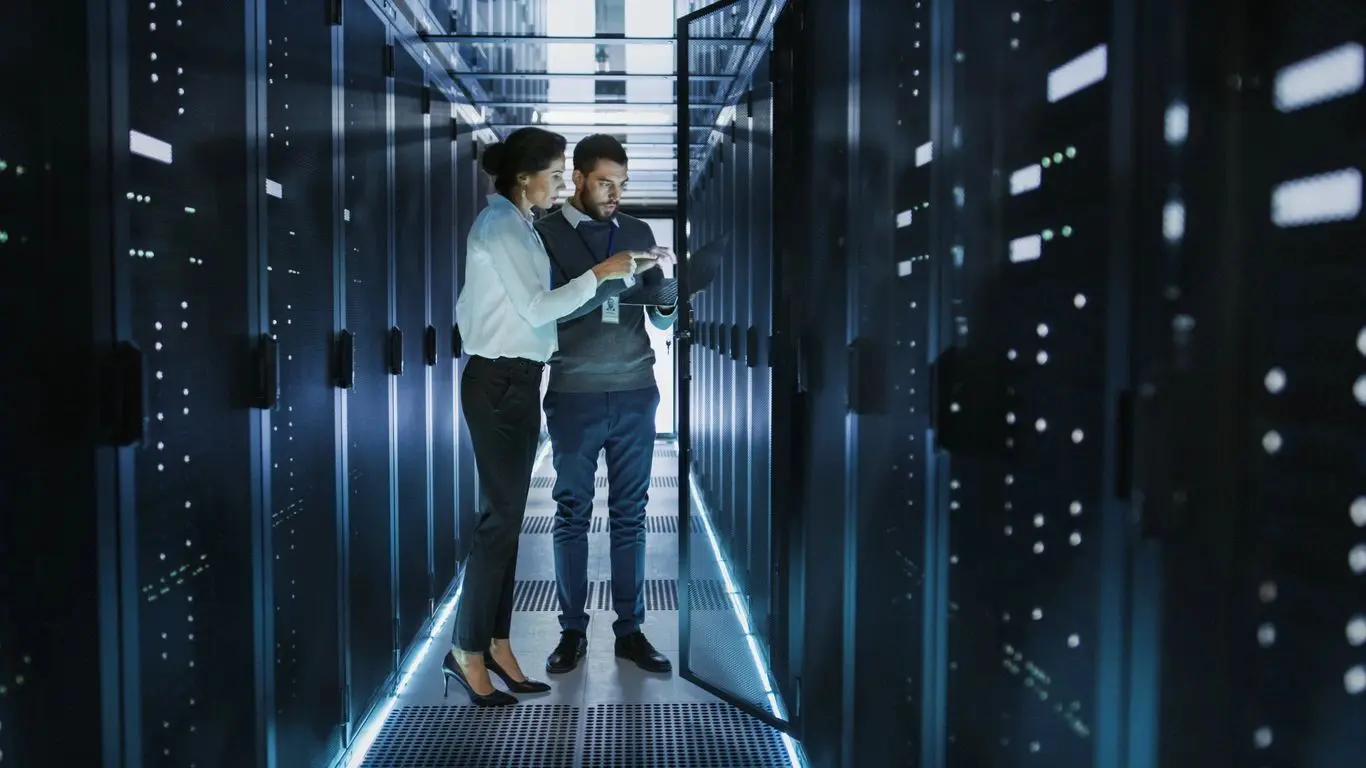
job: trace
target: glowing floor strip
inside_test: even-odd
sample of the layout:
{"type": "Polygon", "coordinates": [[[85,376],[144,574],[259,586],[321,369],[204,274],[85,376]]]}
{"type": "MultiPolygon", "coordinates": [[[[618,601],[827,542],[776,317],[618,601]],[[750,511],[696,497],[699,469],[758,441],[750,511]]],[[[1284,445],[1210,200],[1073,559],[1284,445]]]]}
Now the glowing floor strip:
{"type": "MultiPolygon", "coordinates": [[[[358,734],[340,760],[339,765],[348,768],[359,768],[364,761],[370,749],[397,702],[398,698],[403,694],[435,645],[439,648],[449,643],[446,627],[459,602],[463,588],[463,580],[448,601],[438,608],[430,629],[418,648],[410,656],[408,662],[400,672],[398,682],[394,689],[372,712],[362,725],[358,734]]],[[[548,440],[541,446],[533,466],[538,468],[550,453],[550,444],[548,440]]]]}
{"type": "MultiPolygon", "coordinates": [[[[768,700],[770,710],[773,716],[781,720],[787,719],[783,705],[771,681],[767,664],[751,627],[751,622],[747,610],[741,601],[740,594],[733,581],[710,520],[710,514],[695,478],[690,471],[689,480],[692,500],[697,510],[722,579],[726,593],[730,600],[732,610],[744,633],[755,669],[768,700]]],[[[797,743],[786,733],[782,733],[782,740],[788,755],[791,768],[804,768],[806,761],[797,743]]]]}

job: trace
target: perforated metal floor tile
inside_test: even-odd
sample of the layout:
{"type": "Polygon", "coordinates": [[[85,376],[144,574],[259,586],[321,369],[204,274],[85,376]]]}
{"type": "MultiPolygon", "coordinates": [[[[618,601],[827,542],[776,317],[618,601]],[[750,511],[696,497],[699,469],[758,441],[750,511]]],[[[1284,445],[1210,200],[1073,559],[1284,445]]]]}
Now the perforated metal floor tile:
{"type": "MultiPolygon", "coordinates": [[[[678,517],[674,515],[646,515],[646,531],[650,534],[677,534],[679,530],[678,517]]],[[[593,517],[591,533],[604,533],[609,531],[609,519],[605,514],[593,517]]],[[[704,533],[700,520],[693,518],[691,522],[691,528],[696,533],[704,533]]]]}
{"type": "MultiPolygon", "coordinates": [[[[647,579],[644,586],[646,611],[679,611],[678,584],[676,579],[647,579]]],[[[723,584],[717,580],[699,579],[692,583],[691,600],[694,610],[713,611],[727,610],[728,606],[723,584]]],[[[592,610],[606,611],[612,609],[611,580],[602,580],[597,582],[590,582],[589,605],[592,610]]]]}
{"type": "Polygon", "coordinates": [[[533,612],[559,610],[556,593],[556,582],[552,580],[519,580],[515,582],[514,593],[514,611],[527,612],[533,612]]]}
{"type": "Polygon", "coordinates": [[[553,533],[554,516],[528,516],[524,518],[521,533],[535,535],[553,533]]]}
{"type": "MultiPolygon", "coordinates": [[[[650,483],[651,488],[675,489],[679,487],[677,476],[671,475],[653,476],[650,483]]],[[[553,473],[545,476],[533,476],[530,488],[535,489],[553,489],[556,477],[553,473]]],[[[609,478],[604,475],[595,475],[595,488],[601,489],[609,488],[609,478]]]]}
{"type": "Polygon", "coordinates": [[[586,711],[582,764],[587,768],[742,768],[788,765],[786,751],[779,732],[724,703],[669,703],[665,704],[620,704],[593,706],[586,711]]]}
{"type": "Polygon", "coordinates": [[[575,763],[575,749],[582,713],[578,707],[566,705],[520,705],[514,707],[482,708],[467,706],[420,706],[398,707],[390,714],[363,763],[363,768],[483,768],[490,766],[513,768],[572,768],[575,763]]]}

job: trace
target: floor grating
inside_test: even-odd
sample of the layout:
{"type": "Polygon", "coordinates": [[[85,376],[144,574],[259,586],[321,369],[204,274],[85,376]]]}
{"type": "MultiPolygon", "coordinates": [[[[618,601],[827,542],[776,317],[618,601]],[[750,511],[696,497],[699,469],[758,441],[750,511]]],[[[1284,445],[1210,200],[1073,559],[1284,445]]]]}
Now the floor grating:
{"type": "MultiPolygon", "coordinates": [[[[650,483],[650,488],[668,488],[677,489],[679,485],[679,479],[676,475],[652,476],[650,483]]],[[[533,476],[530,487],[533,489],[553,489],[556,478],[555,474],[533,476]]],[[[601,489],[609,488],[609,481],[606,475],[595,475],[595,488],[601,489]]]]}
{"type": "Polygon", "coordinates": [[[612,704],[587,707],[582,754],[584,768],[744,768],[787,764],[786,750],[779,732],[727,704],[719,703],[664,703],[660,704],[612,704]]]}
{"type": "MultiPolygon", "coordinates": [[[[646,611],[679,611],[678,584],[676,579],[646,579],[644,587],[646,611]]],[[[729,608],[723,583],[719,580],[699,579],[692,582],[691,601],[694,610],[711,611],[721,611],[729,608]]],[[[612,609],[611,580],[601,580],[589,583],[589,597],[588,604],[590,610],[607,611],[612,609]]]]}
{"type": "Polygon", "coordinates": [[[514,603],[513,610],[519,612],[529,612],[558,611],[558,601],[556,589],[556,582],[552,580],[516,580],[514,588],[514,603]]]}
{"type": "Polygon", "coordinates": [[[533,535],[548,534],[553,533],[554,516],[528,516],[524,517],[521,533],[533,535]]]}
{"type": "MultiPolygon", "coordinates": [[[[677,534],[680,530],[677,516],[653,515],[648,515],[645,522],[647,534],[677,534]]],[[[595,516],[593,520],[590,532],[597,534],[608,532],[610,528],[608,516],[595,516]]],[[[696,533],[703,533],[702,521],[694,517],[691,522],[691,529],[696,533]]]]}
{"type": "MultiPolygon", "coordinates": [[[[645,525],[647,534],[677,534],[679,530],[678,518],[674,515],[647,515],[645,525]]],[[[548,535],[553,533],[555,517],[551,515],[536,515],[524,517],[521,533],[525,535],[548,535]]],[[[596,516],[592,518],[590,532],[594,534],[606,533],[609,529],[609,518],[605,516],[596,516]]],[[[691,530],[696,533],[703,533],[703,527],[700,519],[695,518],[691,519],[691,530]]]]}
{"type": "Polygon", "coordinates": [[[582,713],[579,707],[568,705],[523,705],[513,707],[485,708],[462,706],[400,706],[391,713],[362,764],[364,768],[471,768],[487,766],[505,766],[509,768],[572,768],[575,764],[576,745],[582,713]]]}

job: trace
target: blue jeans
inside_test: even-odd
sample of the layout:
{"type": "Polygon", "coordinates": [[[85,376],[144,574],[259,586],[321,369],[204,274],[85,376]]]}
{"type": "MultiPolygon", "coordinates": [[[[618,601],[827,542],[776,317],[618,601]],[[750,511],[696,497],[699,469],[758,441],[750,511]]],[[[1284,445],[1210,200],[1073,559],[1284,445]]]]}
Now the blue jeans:
{"type": "Polygon", "coordinates": [[[553,493],[558,509],[553,532],[561,629],[586,631],[590,619],[584,609],[588,593],[587,580],[588,542],[599,453],[605,448],[609,483],[609,522],[612,599],[617,618],[612,627],[618,638],[639,631],[644,619],[644,564],[646,533],[645,525],[656,429],[655,415],[661,398],[657,386],[644,389],[605,393],[567,393],[551,391],[544,398],[544,408],[557,476],[553,493]]]}

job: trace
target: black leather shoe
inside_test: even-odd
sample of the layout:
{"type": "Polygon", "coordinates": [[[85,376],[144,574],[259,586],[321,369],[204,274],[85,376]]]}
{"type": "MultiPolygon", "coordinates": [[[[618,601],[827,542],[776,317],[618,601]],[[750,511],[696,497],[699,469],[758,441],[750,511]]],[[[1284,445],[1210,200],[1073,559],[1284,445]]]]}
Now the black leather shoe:
{"type": "Polygon", "coordinates": [[[615,655],[619,658],[625,659],[634,663],[643,670],[656,673],[666,673],[671,671],[672,667],[670,660],[654,648],[642,632],[637,632],[616,638],[615,647],[615,655]]]}
{"type": "Polygon", "coordinates": [[[587,641],[585,633],[573,629],[562,631],[560,642],[547,658],[546,669],[548,673],[560,674],[572,671],[586,654],[587,648],[587,641]]]}
{"type": "Polygon", "coordinates": [[[490,652],[486,651],[484,655],[485,666],[492,673],[498,676],[512,693],[525,694],[545,693],[551,690],[551,686],[544,682],[529,678],[521,680],[516,680],[497,663],[490,652]]]}

